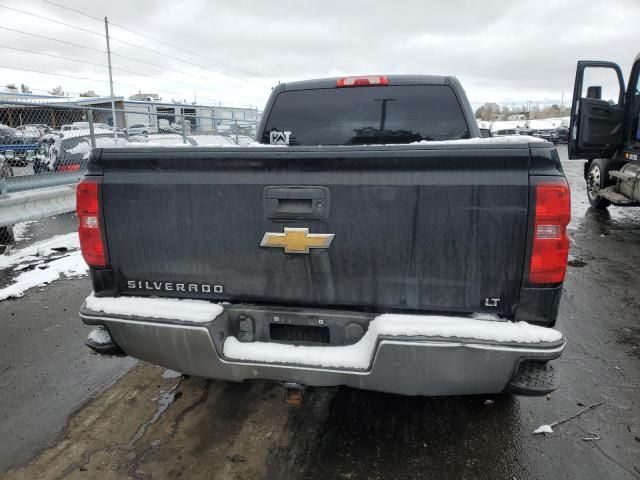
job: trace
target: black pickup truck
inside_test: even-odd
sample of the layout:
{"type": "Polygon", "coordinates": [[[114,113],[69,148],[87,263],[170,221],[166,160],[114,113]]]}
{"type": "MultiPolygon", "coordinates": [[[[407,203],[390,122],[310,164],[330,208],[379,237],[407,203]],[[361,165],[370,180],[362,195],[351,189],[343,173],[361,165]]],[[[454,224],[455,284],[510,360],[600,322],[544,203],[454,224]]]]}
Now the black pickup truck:
{"type": "Polygon", "coordinates": [[[290,398],[297,398],[302,387],[338,385],[410,395],[444,395],[510,392],[541,395],[556,388],[549,361],[561,356],[566,338],[555,328],[569,245],[566,229],[570,214],[570,192],[554,145],[536,138],[482,138],[463,89],[455,78],[434,76],[373,76],[314,80],[277,85],[267,103],[258,132],[259,145],[233,148],[148,148],[94,149],[77,197],[80,241],[94,287],[79,313],[85,324],[96,325],[86,344],[102,353],[121,352],[186,374],[236,381],[259,378],[282,381],[290,398]]]}

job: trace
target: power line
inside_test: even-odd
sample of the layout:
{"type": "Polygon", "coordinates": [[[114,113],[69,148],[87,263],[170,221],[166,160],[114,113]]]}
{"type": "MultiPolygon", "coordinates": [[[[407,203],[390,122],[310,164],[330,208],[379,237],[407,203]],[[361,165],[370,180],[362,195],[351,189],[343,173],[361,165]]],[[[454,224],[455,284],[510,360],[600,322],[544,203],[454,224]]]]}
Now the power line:
{"type": "Polygon", "coordinates": [[[165,57],[203,69],[212,71],[221,75],[227,76],[233,78],[246,82],[251,82],[252,80],[241,77],[227,73],[189,61],[175,56],[160,52],[157,50],[141,46],[134,43],[130,42],[111,36],[111,39],[120,43],[165,57]]]}
{"type": "MultiPolygon", "coordinates": [[[[255,100],[259,100],[258,98],[227,91],[210,88],[195,84],[170,80],[156,75],[151,75],[137,72],[117,67],[113,67],[113,70],[116,70],[127,73],[134,76],[138,76],[152,78],[179,85],[187,85],[193,87],[223,94],[255,100]]],[[[62,56],[9,46],[0,44],[0,48],[8,49],[21,52],[26,53],[60,59],[99,67],[104,68],[108,66],[106,65],[62,56]]]]}
{"type": "MultiPolygon", "coordinates": [[[[0,65],[0,69],[1,68],[9,70],[14,70],[47,75],[52,76],[71,78],[71,79],[93,81],[103,83],[108,83],[108,80],[91,78],[87,77],[71,75],[62,74],[58,73],[52,73],[31,69],[20,68],[11,66],[0,65]]],[[[128,86],[136,88],[138,86],[131,84],[119,82],[113,82],[121,85],[128,86]]]]}
{"type": "MultiPolygon", "coordinates": [[[[164,45],[177,50],[211,61],[218,64],[255,77],[265,79],[262,75],[242,69],[220,61],[172,44],[168,42],[138,32],[123,25],[110,21],[110,24],[128,32],[164,45]]],[[[75,8],[70,7],[48,0],[42,0],[43,2],[68,10],[72,11],[97,21],[101,21],[103,20],[88,13],[75,8]]]]}
{"type": "Polygon", "coordinates": [[[28,15],[48,21],[58,24],[81,31],[102,37],[105,36],[101,33],[95,32],[91,30],[80,27],[70,24],[56,20],[50,18],[30,12],[11,7],[4,5],[0,5],[0,8],[8,9],[9,10],[28,15]]]}
{"type": "MultiPolygon", "coordinates": [[[[246,82],[251,82],[255,80],[248,79],[227,73],[186,60],[149,48],[111,36],[111,40],[158,55],[173,59],[173,60],[194,66],[204,70],[208,70],[216,73],[222,75],[237,79],[246,82]]],[[[13,11],[45,20],[51,22],[94,35],[104,37],[104,34],[74,25],[56,20],[31,12],[3,5],[0,5],[0,8],[4,8],[13,11]]]]}
{"type": "MultiPolygon", "coordinates": [[[[6,30],[24,35],[47,40],[79,48],[87,49],[98,52],[102,54],[106,54],[106,51],[98,48],[82,45],[51,37],[1,26],[0,29],[6,30]]],[[[151,62],[137,58],[112,52],[112,56],[114,56],[138,63],[147,64],[166,71],[166,70],[171,71],[192,77],[200,78],[211,82],[211,78],[185,71],[151,62]]]]}
{"type": "Polygon", "coordinates": [[[103,18],[100,18],[87,13],[78,9],[50,1],[46,0],[41,0],[44,2],[67,10],[76,12],[77,13],[87,17],[98,21],[103,22],[103,18]]]}
{"type": "MultiPolygon", "coordinates": [[[[0,5],[0,8],[4,8],[9,10],[28,15],[85,32],[98,36],[103,37],[103,34],[80,27],[16,8],[0,5]]],[[[47,39],[81,48],[86,48],[103,53],[107,53],[99,48],[84,46],[62,40],[12,29],[7,27],[0,27],[3,29],[41,38],[47,39]]],[[[163,55],[176,60],[191,64],[202,69],[229,76],[230,75],[210,69],[200,65],[190,62],[168,55],[128,42],[111,37],[112,39],[159,55],[163,55]]],[[[162,78],[149,75],[136,73],[122,68],[117,68],[118,70],[138,76],[144,76],[163,80],[162,78]]],[[[217,90],[221,93],[225,94],[255,100],[259,98],[217,90]]],[[[141,61],[144,63],[148,63],[161,68],[172,70],[189,75],[188,73],[155,64],[149,62],[141,61]]],[[[213,91],[209,88],[198,85],[190,84],[190,86],[213,91]]],[[[118,54],[116,55],[134,61],[139,62],[140,60],[118,54]]],[[[133,85],[120,82],[113,82],[120,85],[129,86],[133,85]]],[[[74,61],[78,60],[58,56],[58,58],[74,61]]],[[[103,67],[105,65],[96,64],[89,62],[81,62],[103,67]]],[[[183,93],[164,91],[166,93],[171,93],[181,95],[182,97],[183,93]]],[[[48,74],[46,72],[32,71],[36,73],[48,74]]],[[[47,55],[37,52],[29,52],[34,54],[47,55]]],[[[99,81],[94,79],[86,79],[90,81],[99,81]]],[[[246,79],[235,77],[246,81],[246,79]]],[[[172,84],[177,82],[169,81],[172,84]]],[[[56,57],[55,55],[48,54],[51,56],[56,57]]],[[[79,76],[78,79],[84,79],[79,76]]]]}
{"type": "MultiPolygon", "coordinates": [[[[71,78],[69,79],[92,81],[102,83],[108,83],[108,80],[92,78],[87,77],[45,72],[39,70],[20,68],[11,66],[0,65],[1,69],[21,71],[25,72],[42,74],[56,77],[71,78]]],[[[158,90],[159,93],[168,93],[180,97],[184,97],[184,92],[180,92],[164,90],[158,90]]],[[[112,82],[115,84],[132,87],[135,89],[139,89],[139,85],[120,82],[112,82]]],[[[220,103],[220,100],[207,97],[199,97],[202,99],[216,103],[220,103]]]]}
{"type": "Polygon", "coordinates": [[[0,26],[0,29],[7,30],[12,32],[30,36],[60,43],[79,48],[87,49],[95,51],[102,53],[106,53],[105,51],[97,48],[78,44],[71,42],[37,34],[32,33],[10,28],[6,27],[0,26]]]}
{"type": "Polygon", "coordinates": [[[4,45],[0,45],[0,48],[8,49],[25,53],[44,56],[76,62],[100,67],[106,67],[106,65],[72,58],[51,54],[40,52],[4,45]]]}

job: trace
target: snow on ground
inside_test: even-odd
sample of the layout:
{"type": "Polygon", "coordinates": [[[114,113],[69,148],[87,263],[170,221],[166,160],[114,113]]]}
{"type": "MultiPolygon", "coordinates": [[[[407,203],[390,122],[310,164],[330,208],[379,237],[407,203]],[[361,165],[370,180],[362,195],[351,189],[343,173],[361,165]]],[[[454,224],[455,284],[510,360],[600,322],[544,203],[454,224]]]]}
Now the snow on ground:
{"type": "Polygon", "coordinates": [[[49,239],[37,242],[30,246],[14,251],[9,255],[0,255],[0,270],[32,260],[48,256],[63,249],[70,250],[76,250],[80,248],[78,235],[75,231],[71,233],[55,236],[49,239]]]}
{"type": "Polygon", "coordinates": [[[197,323],[211,322],[223,311],[223,307],[217,304],[206,301],[198,300],[138,297],[113,297],[97,298],[93,292],[86,298],[86,307],[95,312],[102,312],[107,314],[151,318],[175,320],[197,323]]]}
{"type": "Polygon", "coordinates": [[[86,275],[88,271],[88,267],[83,258],[80,251],[74,251],[69,254],[46,263],[39,264],[33,269],[22,273],[13,279],[14,283],[0,290],[0,301],[10,298],[15,298],[22,297],[25,291],[37,286],[48,284],[58,279],[63,275],[67,277],[76,277],[86,275]]]}
{"type": "Polygon", "coordinates": [[[22,297],[25,291],[31,288],[53,282],[62,276],[75,277],[86,275],[88,268],[79,250],[79,241],[77,233],[69,233],[38,242],[28,247],[18,250],[7,256],[0,256],[0,270],[9,269],[16,271],[25,270],[12,279],[12,283],[0,289],[0,301],[10,298],[22,297]],[[55,255],[61,255],[57,259],[55,255]],[[27,270],[30,266],[33,269],[27,270]]]}
{"type": "Polygon", "coordinates": [[[533,433],[536,434],[540,434],[553,433],[553,430],[551,426],[549,425],[541,425],[540,427],[536,429],[533,433]]]}
{"type": "Polygon", "coordinates": [[[557,330],[531,325],[524,322],[500,322],[460,317],[429,315],[384,314],[377,317],[371,322],[365,335],[355,344],[347,346],[300,346],[262,342],[240,342],[234,337],[229,337],[224,341],[223,354],[231,359],[272,363],[288,363],[338,368],[365,369],[369,367],[378,336],[414,336],[450,339],[466,339],[496,342],[512,342],[528,344],[559,341],[563,338],[561,333],[557,330]]]}
{"type": "Polygon", "coordinates": [[[36,221],[29,221],[20,223],[14,225],[13,230],[14,236],[16,242],[30,238],[32,237],[26,233],[28,229],[32,224],[36,223],[36,221]]]}

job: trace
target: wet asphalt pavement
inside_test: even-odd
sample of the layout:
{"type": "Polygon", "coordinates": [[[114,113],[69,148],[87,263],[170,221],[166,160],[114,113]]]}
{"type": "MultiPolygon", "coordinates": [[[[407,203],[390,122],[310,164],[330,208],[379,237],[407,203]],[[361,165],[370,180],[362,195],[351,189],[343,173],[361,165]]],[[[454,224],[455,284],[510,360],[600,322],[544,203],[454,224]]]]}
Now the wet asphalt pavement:
{"type": "MultiPolygon", "coordinates": [[[[557,362],[562,387],[548,397],[487,396],[432,398],[413,398],[341,388],[311,389],[300,409],[284,406],[278,386],[266,381],[237,384],[167,375],[162,369],[122,359],[103,359],[88,353],[82,342],[88,330],[76,318],[76,309],[91,288],[87,279],[59,281],[45,288],[27,292],[24,298],[0,303],[0,473],[21,465],[6,478],[197,478],[334,479],[484,478],[509,479],[569,478],[582,479],[640,479],[640,209],[611,207],[607,212],[589,209],[582,177],[582,162],[563,162],[573,191],[572,249],[558,324],[568,338],[567,350],[557,362]],[[605,401],[601,405],[554,428],[554,433],[546,436],[531,433],[539,426],[570,417],[585,407],[605,401]]],[[[558,148],[566,159],[566,147],[558,148]]]]}

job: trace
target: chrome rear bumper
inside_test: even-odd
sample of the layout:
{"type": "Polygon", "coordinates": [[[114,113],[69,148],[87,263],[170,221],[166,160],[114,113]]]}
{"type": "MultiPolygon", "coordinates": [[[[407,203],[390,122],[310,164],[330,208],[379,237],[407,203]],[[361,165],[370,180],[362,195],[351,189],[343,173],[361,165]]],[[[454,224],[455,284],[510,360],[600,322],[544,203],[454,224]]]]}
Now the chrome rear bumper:
{"type": "MultiPolygon", "coordinates": [[[[437,338],[390,336],[379,336],[374,345],[369,369],[325,368],[318,366],[234,360],[223,357],[220,337],[225,335],[225,328],[217,319],[205,324],[192,324],[108,315],[88,310],[84,305],[80,315],[85,324],[105,324],[117,346],[130,356],[186,374],[232,381],[243,381],[249,379],[264,379],[293,382],[310,386],[331,386],[344,385],[356,388],[407,395],[431,396],[500,393],[508,389],[522,361],[547,362],[560,356],[566,344],[564,336],[558,342],[512,343],[477,341],[454,338],[437,338]]],[[[546,391],[537,391],[532,394],[542,394],[546,391]]]]}

